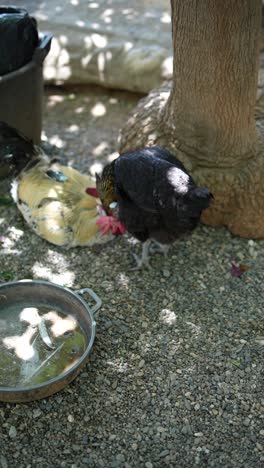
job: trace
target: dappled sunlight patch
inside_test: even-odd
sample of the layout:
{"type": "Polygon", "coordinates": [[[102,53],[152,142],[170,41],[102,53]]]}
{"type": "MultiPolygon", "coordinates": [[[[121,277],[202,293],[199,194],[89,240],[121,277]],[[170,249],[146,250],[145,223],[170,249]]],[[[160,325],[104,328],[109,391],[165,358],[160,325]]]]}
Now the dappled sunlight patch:
{"type": "Polygon", "coordinates": [[[112,8],[107,8],[101,15],[100,17],[103,19],[108,18],[108,17],[113,15],[114,13],[114,9],[112,8]]]}
{"type": "Polygon", "coordinates": [[[1,254],[14,253],[21,253],[20,251],[16,250],[14,250],[14,248],[24,233],[23,231],[18,230],[13,227],[12,227],[10,228],[9,228],[5,236],[1,236],[1,254]]]}
{"type": "Polygon", "coordinates": [[[93,45],[92,42],[91,36],[85,36],[83,40],[84,40],[84,44],[86,49],[90,49],[92,46],[93,45]]]}
{"type": "Polygon", "coordinates": [[[71,124],[73,125],[70,125],[70,127],[66,128],[66,132],[67,131],[71,133],[78,133],[79,131],[79,126],[75,124],[71,124]]]}
{"type": "Polygon", "coordinates": [[[97,102],[91,109],[91,114],[95,117],[101,117],[105,115],[106,113],[106,106],[101,102],[97,102]]]}
{"type": "Polygon", "coordinates": [[[102,34],[94,33],[92,35],[91,33],[91,38],[92,42],[95,46],[99,48],[103,48],[106,47],[108,41],[107,40],[106,36],[100,35],[102,34]]]}
{"type": "Polygon", "coordinates": [[[114,160],[118,157],[119,157],[119,153],[116,151],[112,153],[107,156],[107,160],[108,162],[112,162],[114,160]]]}
{"type": "Polygon", "coordinates": [[[103,169],[103,164],[98,162],[93,163],[90,167],[90,172],[94,177],[96,174],[97,173],[101,173],[103,169]]]}
{"type": "Polygon", "coordinates": [[[24,235],[24,231],[20,229],[18,229],[13,226],[8,229],[8,233],[10,237],[11,240],[17,241],[24,235]]]}
{"type": "Polygon", "coordinates": [[[135,238],[130,236],[128,237],[127,235],[125,238],[128,244],[131,244],[133,246],[137,245],[141,245],[141,242],[135,238]]]}
{"type": "Polygon", "coordinates": [[[163,309],[160,313],[159,318],[161,322],[167,325],[173,325],[176,321],[177,320],[177,316],[174,311],[167,309],[163,309]]]}
{"type": "Polygon", "coordinates": [[[85,108],[82,106],[80,106],[76,108],[74,112],[77,114],[80,114],[84,112],[85,108]]]}
{"type": "Polygon", "coordinates": [[[126,8],[122,10],[122,14],[126,17],[126,19],[130,20],[134,20],[139,16],[139,12],[138,12],[132,8],[126,8]]]}
{"type": "MultiPolygon", "coordinates": [[[[144,107],[147,109],[151,108],[155,100],[154,97],[153,98],[149,98],[148,102],[146,103],[144,107]]],[[[145,122],[145,121],[142,123],[146,124],[151,122],[151,118],[149,116],[148,121],[145,122]]],[[[145,120],[147,120],[146,118],[145,120]]]]}
{"type": "Polygon", "coordinates": [[[83,68],[86,68],[90,62],[93,57],[93,55],[94,54],[90,53],[85,56],[81,58],[81,61],[83,68]]]}
{"type": "Polygon", "coordinates": [[[53,37],[51,48],[51,53],[47,57],[45,65],[45,78],[48,80],[68,80],[72,74],[70,65],[70,55],[68,51],[65,46],[68,44],[68,37],[62,34],[59,38],[53,37]]]}
{"type": "MultiPolygon", "coordinates": [[[[21,336],[17,335],[12,336],[3,338],[3,342],[4,346],[8,349],[13,349],[17,357],[25,361],[30,359],[34,356],[35,352],[32,342],[32,339],[35,333],[34,327],[29,327],[21,336]]],[[[19,319],[22,320],[24,319],[19,319]]]]}
{"type": "Polygon", "coordinates": [[[164,23],[170,24],[171,22],[171,15],[167,12],[163,12],[160,19],[161,22],[164,23]]]}
{"type": "Polygon", "coordinates": [[[121,273],[119,274],[118,274],[116,282],[119,287],[124,289],[129,290],[129,282],[130,282],[129,278],[126,274],[122,273],[121,273]]]}
{"type": "Polygon", "coordinates": [[[110,98],[109,100],[109,104],[114,104],[114,105],[119,103],[118,99],[116,98],[110,98]]]}
{"type": "Polygon", "coordinates": [[[92,152],[94,156],[101,156],[104,151],[108,149],[109,145],[107,142],[103,141],[104,142],[99,143],[99,145],[98,145],[94,148],[92,152]]]}
{"type": "MultiPolygon", "coordinates": [[[[69,286],[69,287],[73,286],[75,278],[75,274],[73,272],[69,271],[62,271],[65,269],[61,268],[58,268],[62,270],[61,273],[54,273],[51,268],[44,265],[44,263],[40,262],[35,262],[35,263],[32,268],[32,271],[34,275],[34,277],[41,279],[45,279],[53,282],[63,286],[69,286]]],[[[46,260],[45,263],[46,265],[46,260]]]]}
{"type": "Polygon", "coordinates": [[[166,79],[170,79],[172,78],[173,70],[173,58],[172,56],[165,58],[161,65],[161,74],[162,78],[166,79]]]}
{"type": "Polygon", "coordinates": [[[63,10],[61,6],[59,5],[55,7],[55,11],[59,13],[61,13],[63,10]]]}
{"type": "Polygon", "coordinates": [[[85,26],[85,22],[81,20],[77,20],[75,24],[79,27],[84,28],[85,26]]]}
{"type": "Polygon", "coordinates": [[[12,226],[7,229],[5,236],[1,236],[1,242],[0,247],[1,247],[0,251],[0,255],[13,254],[17,255],[21,255],[22,251],[15,248],[18,244],[19,246],[19,242],[24,234],[24,231],[23,231],[12,226]]]}
{"type": "Polygon", "coordinates": [[[166,175],[168,181],[173,188],[176,192],[181,194],[185,194],[188,192],[189,188],[190,179],[189,175],[184,172],[180,169],[175,167],[173,167],[168,170],[166,175]]]}
{"type": "Polygon", "coordinates": [[[104,79],[105,62],[106,62],[105,58],[105,54],[102,52],[100,52],[97,57],[97,63],[99,75],[101,81],[105,80],[104,79]]]}
{"type": "Polygon", "coordinates": [[[108,61],[112,60],[113,56],[112,52],[110,51],[106,51],[105,56],[107,61],[108,61]]]}
{"type": "Polygon", "coordinates": [[[114,13],[114,9],[110,8],[108,8],[101,14],[100,19],[101,19],[106,23],[108,23],[106,24],[112,23],[112,19],[111,17],[114,13]]]}
{"type": "Polygon", "coordinates": [[[88,8],[94,9],[99,8],[99,3],[96,2],[92,2],[87,4],[88,8]]]}
{"type": "Polygon", "coordinates": [[[124,362],[124,361],[125,360],[116,358],[117,359],[107,361],[107,364],[111,367],[116,371],[119,373],[124,373],[128,371],[129,365],[128,367],[128,362],[124,362]]]}
{"type": "Polygon", "coordinates": [[[18,240],[15,240],[10,238],[6,236],[1,236],[0,253],[0,255],[4,256],[10,254],[17,255],[21,255],[23,251],[16,248],[18,240]]]}
{"type": "Polygon", "coordinates": [[[56,106],[58,104],[62,103],[64,100],[65,99],[64,96],[60,95],[49,95],[47,99],[47,107],[51,108],[52,107],[56,106]]]}
{"type": "Polygon", "coordinates": [[[57,146],[59,148],[64,148],[66,143],[58,136],[60,135],[54,135],[50,137],[49,142],[53,145],[57,146]]]}
{"type": "Polygon", "coordinates": [[[39,9],[39,10],[36,11],[38,19],[38,21],[48,21],[49,19],[48,15],[44,13],[44,12],[39,9]]]}
{"type": "Polygon", "coordinates": [[[51,249],[48,249],[46,256],[47,261],[63,270],[67,269],[69,264],[68,261],[64,255],[65,254],[60,253],[55,250],[51,249]]]}
{"type": "Polygon", "coordinates": [[[61,35],[60,34],[59,39],[60,44],[65,45],[69,43],[68,37],[65,35],[61,35]]]}
{"type": "Polygon", "coordinates": [[[125,52],[126,52],[132,49],[134,45],[132,42],[127,41],[126,43],[125,41],[123,48],[125,52]]]}

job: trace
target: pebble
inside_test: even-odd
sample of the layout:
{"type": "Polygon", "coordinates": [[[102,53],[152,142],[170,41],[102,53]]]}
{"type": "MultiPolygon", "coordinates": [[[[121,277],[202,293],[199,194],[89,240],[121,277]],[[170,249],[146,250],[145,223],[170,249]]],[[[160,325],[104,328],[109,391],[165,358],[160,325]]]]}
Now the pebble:
{"type": "Polygon", "coordinates": [[[158,457],[160,458],[164,458],[171,453],[170,452],[170,451],[166,449],[164,450],[163,451],[159,453],[158,457]]]}
{"type": "Polygon", "coordinates": [[[1,468],[8,468],[8,463],[6,457],[5,457],[2,455],[0,455],[0,460],[1,468]]]}
{"type": "Polygon", "coordinates": [[[40,417],[42,413],[43,412],[39,409],[34,409],[33,412],[33,418],[35,419],[40,417]]]}
{"type": "Polygon", "coordinates": [[[170,276],[170,271],[166,269],[163,270],[163,275],[165,278],[169,278],[170,276]]]}
{"type": "Polygon", "coordinates": [[[158,432],[162,433],[166,431],[166,429],[164,427],[160,426],[157,427],[157,432],[158,432]]]}
{"type": "Polygon", "coordinates": [[[250,419],[249,418],[245,418],[243,422],[243,423],[245,426],[249,426],[250,424],[250,419]]]}
{"type": "Polygon", "coordinates": [[[187,434],[191,435],[193,433],[192,430],[191,426],[188,424],[187,424],[183,426],[181,431],[183,434],[187,434]]]}
{"type": "Polygon", "coordinates": [[[16,430],[15,426],[10,426],[9,433],[10,438],[16,438],[17,434],[17,430],[16,430]]]}
{"type": "Polygon", "coordinates": [[[74,421],[74,416],[72,415],[68,415],[67,420],[68,418],[68,422],[73,423],[74,421]]]}

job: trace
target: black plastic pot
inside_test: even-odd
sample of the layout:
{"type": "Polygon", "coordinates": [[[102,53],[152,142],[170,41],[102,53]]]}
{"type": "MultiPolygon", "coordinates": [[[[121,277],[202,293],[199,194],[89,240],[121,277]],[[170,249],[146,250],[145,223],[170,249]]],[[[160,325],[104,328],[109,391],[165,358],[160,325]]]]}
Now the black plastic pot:
{"type": "Polygon", "coordinates": [[[0,48],[1,52],[0,57],[0,76],[17,70],[31,61],[35,48],[38,46],[39,40],[36,20],[24,9],[13,6],[0,6],[0,48]]]}
{"type": "Polygon", "coordinates": [[[40,143],[42,124],[43,77],[43,62],[50,49],[52,37],[52,34],[46,34],[40,41],[38,47],[35,48],[33,55],[32,60],[24,66],[13,72],[0,76],[0,120],[4,121],[17,129],[30,139],[36,144],[40,143]]]}

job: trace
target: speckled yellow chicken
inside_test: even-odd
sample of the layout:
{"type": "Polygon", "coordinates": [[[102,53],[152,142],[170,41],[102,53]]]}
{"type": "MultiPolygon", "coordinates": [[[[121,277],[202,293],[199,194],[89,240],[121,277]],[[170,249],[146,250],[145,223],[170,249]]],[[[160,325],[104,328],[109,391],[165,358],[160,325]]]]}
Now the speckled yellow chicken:
{"type": "Polygon", "coordinates": [[[116,235],[123,233],[123,226],[112,216],[108,216],[104,211],[99,199],[94,196],[95,181],[89,176],[80,173],[71,167],[60,164],[58,160],[52,160],[38,147],[14,129],[0,121],[0,178],[14,173],[14,178],[12,183],[11,194],[25,220],[36,233],[50,243],[66,247],[84,246],[107,242],[116,235]]]}

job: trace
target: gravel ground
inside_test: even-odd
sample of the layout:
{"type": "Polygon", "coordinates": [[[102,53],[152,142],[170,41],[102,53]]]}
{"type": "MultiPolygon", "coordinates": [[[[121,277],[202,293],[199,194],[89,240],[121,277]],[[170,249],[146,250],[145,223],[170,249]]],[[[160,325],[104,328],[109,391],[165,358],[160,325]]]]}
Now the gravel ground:
{"type": "MultiPolygon", "coordinates": [[[[249,241],[234,237],[223,228],[199,227],[192,236],[175,243],[167,259],[158,254],[152,258],[152,271],[131,272],[132,260],[130,250],[139,251],[139,244],[132,244],[131,239],[124,237],[99,248],[78,248],[66,251],[46,243],[30,231],[16,209],[11,206],[0,211],[1,231],[8,239],[0,251],[1,281],[26,278],[48,279],[73,288],[92,287],[104,302],[97,320],[97,337],[87,365],[74,382],[52,397],[28,404],[0,404],[0,466],[5,467],[147,467],[264,467],[264,427],[263,358],[264,342],[263,301],[264,241],[249,241]],[[246,265],[248,269],[240,278],[231,276],[231,261],[246,265]]],[[[55,90],[47,91],[44,127],[48,140],[60,146],[68,161],[83,169],[94,168],[117,150],[118,129],[139,97],[92,88],[63,94],[55,90]]]]}

